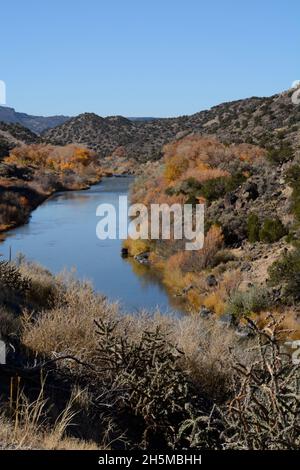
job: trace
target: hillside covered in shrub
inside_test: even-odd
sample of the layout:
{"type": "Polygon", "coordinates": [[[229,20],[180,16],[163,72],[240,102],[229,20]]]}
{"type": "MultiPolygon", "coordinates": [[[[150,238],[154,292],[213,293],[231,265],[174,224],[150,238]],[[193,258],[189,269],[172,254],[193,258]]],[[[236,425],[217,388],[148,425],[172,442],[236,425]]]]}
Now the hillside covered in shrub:
{"type": "Polygon", "coordinates": [[[247,143],[261,146],[273,152],[273,158],[279,157],[276,153],[280,149],[280,158],[288,158],[289,146],[295,148],[299,143],[299,121],[300,115],[299,106],[293,105],[291,97],[295,90],[288,91],[269,97],[254,97],[221,104],[195,114],[169,118],[137,121],[133,121],[120,116],[111,116],[104,118],[92,113],[83,113],[52,129],[46,131],[41,135],[46,142],[57,145],[63,145],[72,143],[84,145],[93,150],[104,160],[108,159],[110,165],[118,159],[120,163],[126,161],[132,161],[131,166],[133,172],[138,169],[134,162],[144,163],[159,160],[162,156],[162,147],[171,142],[176,138],[192,132],[217,138],[224,143],[247,143]]]}
{"type": "Polygon", "coordinates": [[[141,202],[150,208],[151,203],[164,204],[205,204],[205,241],[202,249],[195,251],[186,251],[183,240],[138,240],[127,239],[124,246],[138,261],[144,257],[151,269],[157,271],[164,284],[173,295],[182,299],[188,311],[207,317],[217,315],[221,321],[233,324],[244,334],[246,318],[256,319],[262,326],[270,312],[276,316],[284,315],[285,328],[293,330],[295,339],[300,337],[298,283],[299,232],[298,197],[299,176],[297,151],[291,151],[280,159],[272,152],[251,144],[226,144],[194,133],[164,146],[164,162],[136,180],[131,192],[133,202],[141,202]]]}

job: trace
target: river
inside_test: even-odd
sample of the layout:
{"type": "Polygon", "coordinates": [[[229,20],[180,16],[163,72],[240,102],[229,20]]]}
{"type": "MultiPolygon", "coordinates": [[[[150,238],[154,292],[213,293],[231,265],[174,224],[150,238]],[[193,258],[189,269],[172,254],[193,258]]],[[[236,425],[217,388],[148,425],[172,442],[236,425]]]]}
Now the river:
{"type": "Polygon", "coordinates": [[[112,301],[119,301],[123,311],[130,312],[137,312],[145,309],[152,312],[158,307],[163,313],[180,312],[180,306],[176,298],[170,296],[162,285],[159,279],[148,266],[141,265],[132,259],[122,259],[121,254],[122,240],[109,240],[101,241],[96,236],[96,225],[99,220],[96,216],[96,209],[99,204],[106,203],[117,206],[119,196],[128,194],[129,185],[132,181],[132,177],[113,177],[104,179],[100,183],[87,190],[59,193],[50,198],[33,212],[29,223],[25,225],[12,230],[6,234],[4,241],[0,243],[0,253],[7,260],[11,249],[13,259],[19,253],[24,254],[27,259],[38,262],[56,274],[64,269],[74,269],[78,278],[91,280],[96,290],[104,294],[112,301]]]}

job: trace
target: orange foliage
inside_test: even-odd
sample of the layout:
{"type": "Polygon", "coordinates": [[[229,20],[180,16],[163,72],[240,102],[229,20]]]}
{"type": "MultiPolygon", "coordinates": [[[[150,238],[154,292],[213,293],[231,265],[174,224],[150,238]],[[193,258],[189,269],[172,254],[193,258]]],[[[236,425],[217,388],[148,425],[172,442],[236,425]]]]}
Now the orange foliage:
{"type": "MultiPolygon", "coordinates": [[[[251,163],[265,155],[265,150],[250,144],[232,145],[225,145],[212,138],[205,138],[198,135],[191,135],[179,140],[177,140],[165,146],[164,151],[165,165],[164,174],[160,181],[160,187],[177,184],[190,178],[194,178],[201,183],[211,179],[230,176],[230,172],[223,167],[235,161],[251,163]]],[[[159,182],[156,179],[155,183],[159,182]]]]}
{"type": "Polygon", "coordinates": [[[85,148],[72,145],[68,145],[63,147],[41,144],[34,144],[32,145],[24,145],[13,149],[5,160],[8,163],[12,163],[29,166],[32,166],[39,169],[45,169],[62,172],[70,170],[72,171],[79,172],[90,165],[94,164],[95,158],[93,152],[85,148]]]}
{"type": "Polygon", "coordinates": [[[224,313],[225,309],[225,304],[223,296],[217,291],[210,293],[204,300],[203,303],[204,306],[218,315],[220,315],[224,313]]]}
{"type": "Polygon", "coordinates": [[[245,161],[251,163],[260,158],[262,158],[266,156],[266,151],[263,149],[257,146],[249,144],[245,144],[233,145],[231,147],[235,158],[239,158],[241,161],[245,161]]]}
{"type": "Polygon", "coordinates": [[[166,263],[166,270],[171,271],[175,271],[173,270],[179,269],[181,270],[185,263],[188,255],[188,252],[184,251],[180,251],[182,252],[178,252],[169,257],[169,258],[166,263]]]}
{"type": "Polygon", "coordinates": [[[187,294],[187,298],[190,308],[191,311],[192,309],[192,312],[198,312],[201,307],[203,304],[203,300],[200,294],[195,289],[191,289],[187,294]]]}
{"type": "Polygon", "coordinates": [[[236,159],[244,161],[251,162],[258,158],[265,156],[266,152],[259,147],[248,144],[239,144],[225,145],[215,139],[202,137],[198,135],[191,135],[179,140],[177,140],[169,144],[164,147],[164,156],[167,161],[170,159],[175,158],[188,159],[190,166],[196,166],[195,162],[207,163],[211,166],[217,166],[236,159]]]}
{"type": "Polygon", "coordinates": [[[235,160],[251,163],[257,159],[265,156],[265,150],[253,145],[248,144],[232,145],[225,145],[212,138],[204,138],[198,135],[192,135],[171,143],[164,147],[165,166],[165,178],[167,183],[172,183],[192,177],[202,182],[207,180],[230,175],[228,171],[224,170],[224,165],[228,164],[235,160]],[[222,164],[222,168],[217,167],[222,164]]]}
{"type": "Polygon", "coordinates": [[[217,252],[220,250],[223,244],[223,238],[222,231],[220,227],[216,225],[212,225],[209,230],[205,238],[204,244],[203,248],[197,251],[190,251],[184,252],[184,256],[181,260],[181,269],[185,272],[199,272],[209,266],[217,252]]]}
{"type": "Polygon", "coordinates": [[[202,168],[201,165],[199,165],[193,168],[190,168],[186,171],[184,175],[184,179],[193,178],[202,183],[208,180],[223,177],[227,177],[231,175],[228,171],[218,168],[212,168],[207,165],[206,168],[202,168]]]}
{"type": "Polygon", "coordinates": [[[186,156],[182,155],[175,155],[171,158],[166,158],[165,169],[165,177],[168,183],[171,183],[179,179],[180,176],[187,170],[189,166],[189,162],[186,156]]]}
{"type": "Polygon", "coordinates": [[[204,256],[206,265],[211,261],[211,259],[222,246],[224,238],[223,236],[221,227],[216,225],[212,225],[209,230],[205,238],[204,245],[202,250],[199,250],[202,252],[202,256],[204,256]]]}
{"type": "MultiPolygon", "coordinates": [[[[195,179],[200,185],[207,181],[219,178],[225,178],[242,174],[247,177],[251,175],[251,164],[265,155],[265,151],[255,146],[247,144],[235,145],[225,145],[212,138],[205,138],[195,134],[179,139],[164,146],[164,164],[160,167],[147,167],[147,174],[135,180],[131,196],[132,202],[144,203],[149,209],[150,204],[160,204],[165,203],[170,205],[174,203],[184,204],[189,197],[186,192],[181,190],[183,184],[195,179]]],[[[223,237],[221,228],[216,225],[212,225],[206,234],[203,249],[196,251],[184,251],[183,245],[176,244],[176,240],[164,241],[164,245],[152,243],[151,249],[156,249],[156,253],[150,255],[151,264],[160,270],[164,284],[172,291],[184,297],[192,310],[197,311],[203,304],[218,314],[223,313],[228,296],[240,282],[240,277],[234,271],[230,271],[229,275],[224,274],[216,287],[207,291],[200,286],[201,272],[211,267],[215,256],[223,245],[223,237]],[[192,285],[191,289],[185,289],[192,285]]],[[[206,201],[202,198],[197,196],[197,184],[194,196],[201,203],[206,201]]]]}
{"type": "MultiPolygon", "coordinates": [[[[249,176],[249,164],[245,170],[243,163],[246,161],[250,163],[265,154],[265,151],[255,146],[247,144],[235,145],[225,145],[212,138],[205,138],[198,135],[191,135],[175,141],[164,146],[164,165],[159,168],[155,166],[151,168],[147,167],[147,173],[144,177],[138,178],[135,182],[131,196],[132,202],[144,203],[148,208],[151,203],[159,204],[164,203],[170,204],[177,203],[184,204],[187,197],[180,189],[181,184],[188,179],[192,178],[200,183],[219,178],[230,177],[232,171],[240,171],[249,176]]],[[[198,202],[203,202],[202,199],[198,202]]]]}

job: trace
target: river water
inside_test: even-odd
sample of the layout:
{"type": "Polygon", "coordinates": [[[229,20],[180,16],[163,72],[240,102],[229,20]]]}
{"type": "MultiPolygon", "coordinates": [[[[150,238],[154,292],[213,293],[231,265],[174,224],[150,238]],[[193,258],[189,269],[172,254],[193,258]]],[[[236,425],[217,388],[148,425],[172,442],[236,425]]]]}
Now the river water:
{"type": "Polygon", "coordinates": [[[28,260],[36,261],[56,273],[66,269],[75,269],[77,278],[91,280],[95,289],[114,301],[118,300],[122,309],[127,312],[135,312],[145,309],[153,312],[157,307],[165,313],[177,312],[181,310],[177,300],[167,293],[157,276],[146,266],[142,265],[131,259],[123,259],[120,254],[123,241],[117,240],[109,240],[101,241],[96,236],[96,225],[99,220],[96,216],[96,209],[99,204],[104,203],[112,204],[117,208],[119,195],[127,195],[129,186],[132,181],[131,177],[114,177],[106,178],[100,183],[85,191],[75,191],[56,194],[33,212],[29,223],[10,231],[0,246],[0,252],[6,260],[11,249],[13,259],[19,253],[23,253],[28,260]]]}

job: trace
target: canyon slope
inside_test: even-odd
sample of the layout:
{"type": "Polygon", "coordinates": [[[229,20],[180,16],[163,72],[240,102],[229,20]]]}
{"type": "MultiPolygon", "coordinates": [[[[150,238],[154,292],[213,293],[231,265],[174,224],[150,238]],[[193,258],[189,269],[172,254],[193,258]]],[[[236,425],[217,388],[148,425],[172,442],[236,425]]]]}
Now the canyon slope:
{"type": "Polygon", "coordinates": [[[210,109],[188,116],[140,121],[135,121],[119,116],[103,118],[93,113],[85,113],[73,118],[58,126],[47,130],[42,134],[45,141],[50,143],[63,145],[72,143],[85,145],[95,151],[102,157],[133,159],[141,163],[158,160],[162,157],[162,145],[190,133],[213,136],[224,143],[246,143],[259,145],[263,147],[277,147],[283,144],[298,147],[300,140],[299,126],[300,114],[300,107],[293,104],[291,99],[293,90],[269,97],[254,97],[221,104],[210,109]]]}

